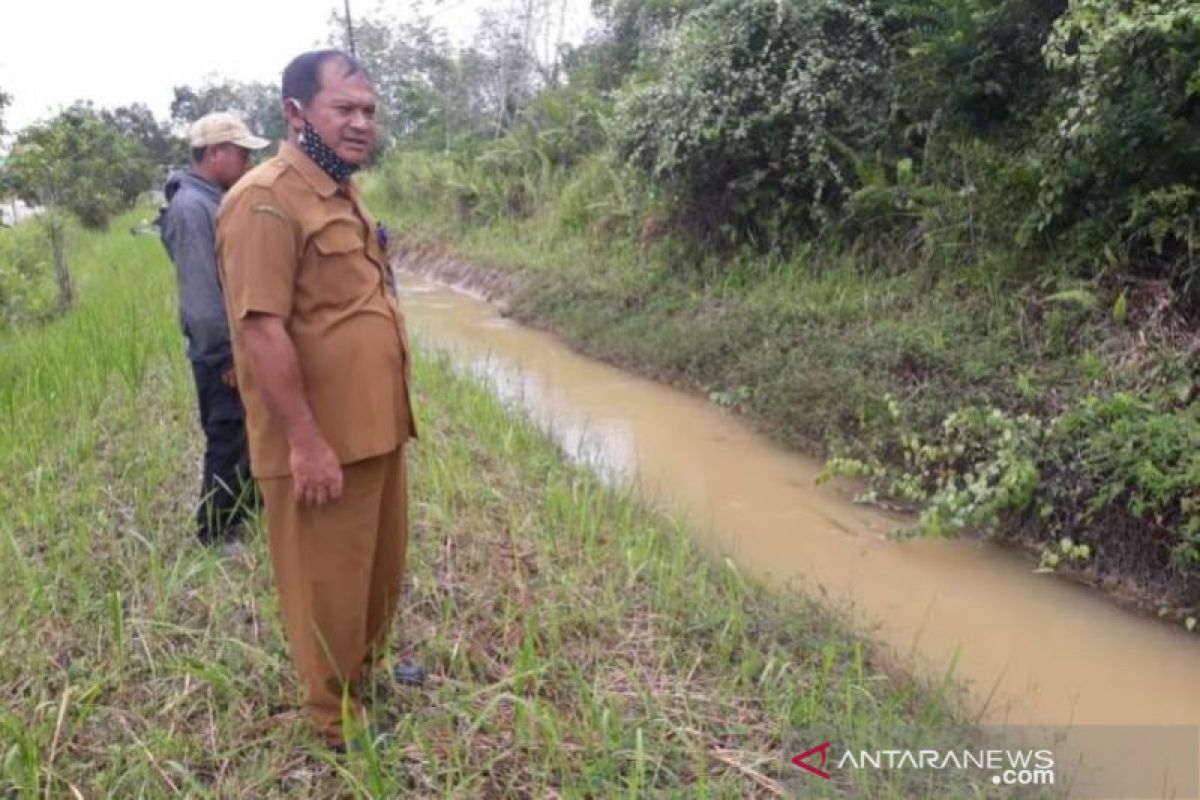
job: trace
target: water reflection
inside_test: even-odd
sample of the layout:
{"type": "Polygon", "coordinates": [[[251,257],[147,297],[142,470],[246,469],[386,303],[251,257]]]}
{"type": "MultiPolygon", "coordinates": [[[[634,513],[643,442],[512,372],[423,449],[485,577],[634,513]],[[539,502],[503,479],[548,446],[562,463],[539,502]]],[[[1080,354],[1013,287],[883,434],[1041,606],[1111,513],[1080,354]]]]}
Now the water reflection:
{"type": "MultiPolygon", "coordinates": [[[[565,406],[551,396],[553,389],[541,375],[523,369],[510,360],[490,353],[482,356],[460,355],[459,364],[466,363],[468,373],[488,386],[507,408],[525,415],[558,443],[563,452],[572,462],[591,469],[610,485],[625,483],[633,479],[636,468],[635,437],[631,426],[627,421],[614,417],[594,418],[565,406]]],[[[513,326],[499,326],[482,323],[478,327],[495,329],[513,326]]]]}

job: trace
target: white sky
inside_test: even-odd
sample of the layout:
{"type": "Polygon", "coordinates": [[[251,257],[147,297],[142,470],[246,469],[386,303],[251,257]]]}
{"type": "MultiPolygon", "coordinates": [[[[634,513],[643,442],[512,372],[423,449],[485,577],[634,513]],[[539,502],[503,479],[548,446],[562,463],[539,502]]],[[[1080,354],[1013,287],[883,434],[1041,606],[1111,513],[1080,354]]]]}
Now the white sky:
{"type": "MultiPolygon", "coordinates": [[[[202,0],[193,4],[173,0],[0,0],[0,87],[15,100],[3,116],[10,132],[49,116],[78,99],[90,99],[103,108],[143,101],[161,118],[166,119],[174,85],[200,85],[210,76],[246,81],[277,82],[284,66],[293,56],[327,40],[330,12],[343,9],[343,0],[202,0]]],[[[477,28],[480,9],[505,7],[507,0],[424,0],[426,12],[459,43],[469,42],[477,28]]],[[[414,0],[351,0],[351,16],[372,15],[378,8],[400,17],[412,12],[414,0]]],[[[579,42],[589,23],[589,0],[568,0],[567,40],[579,42]]]]}

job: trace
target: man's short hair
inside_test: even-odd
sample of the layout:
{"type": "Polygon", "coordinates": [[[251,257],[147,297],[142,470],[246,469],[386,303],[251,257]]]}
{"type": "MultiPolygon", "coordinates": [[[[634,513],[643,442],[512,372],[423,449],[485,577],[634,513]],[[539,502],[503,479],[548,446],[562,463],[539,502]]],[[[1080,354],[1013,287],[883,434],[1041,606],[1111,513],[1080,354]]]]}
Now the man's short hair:
{"type": "Polygon", "coordinates": [[[328,61],[337,59],[345,66],[347,76],[361,73],[367,75],[365,68],[357,59],[341,50],[327,49],[303,53],[292,60],[284,70],[282,80],[282,97],[285,102],[290,98],[300,101],[302,105],[307,105],[321,89],[320,76],[321,66],[328,61]]]}
{"type": "Polygon", "coordinates": [[[191,155],[193,164],[200,164],[206,153],[208,147],[197,147],[191,149],[191,155]]]}

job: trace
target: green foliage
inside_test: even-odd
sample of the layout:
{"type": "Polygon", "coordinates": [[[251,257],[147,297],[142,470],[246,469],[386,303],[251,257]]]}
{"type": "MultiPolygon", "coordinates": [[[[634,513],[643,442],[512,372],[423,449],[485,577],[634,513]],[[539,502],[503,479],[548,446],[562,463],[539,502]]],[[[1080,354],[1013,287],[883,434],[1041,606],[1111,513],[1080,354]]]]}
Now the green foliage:
{"type": "Polygon", "coordinates": [[[708,240],[727,242],[753,241],[768,247],[797,232],[808,232],[852,191],[855,178],[835,142],[857,151],[871,151],[880,141],[886,128],[890,55],[878,21],[863,2],[852,0],[725,0],[696,12],[686,20],[679,44],[672,52],[660,78],[626,91],[617,106],[614,134],[618,155],[667,189],[680,219],[708,240]]]}
{"type": "Polygon", "coordinates": [[[1087,397],[1060,415],[1048,420],[973,406],[948,415],[938,430],[930,431],[907,420],[895,400],[888,402],[891,429],[866,456],[839,456],[830,460],[826,475],[853,475],[870,481],[869,500],[883,495],[908,501],[922,509],[916,526],[924,533],[946,535],[971,530],[997,535],[1033,523],[1029,533],[1049,545],[1041,562],[1046,569],[1088,560],[1098,552],[1128,574],[1173,572],[1191,579],[1200,573],[1200,501],[1195,492],[1200,483],[1200,406],[1164,410],[1127,392],[1087,397]]]}
{"type": "Polygon", "coordinates": [[[100,117],[103,122],[124,135],[139,142],[144,148],[155,165],[166,166],[188,163],[189,151],[185,141],[173,133],[169,125],[163,122],[159,122],[150,109],[140,102],[129,105],[100,111],[100,117]]]}
{"type": "Polygon", "coordinates": [[[1056,99],[1057,85],[1041,54],[1041,47],[1067,0],[935,0],[931,2],[876,2],[896,61],[890,132],[880,148],[873,152],[845,152],[854,166],[858,184],[842,214],[822,231],[849,248],[857,261],[877,272],[922,268],[933,276],[954,277],[983,259],[1026,267],[1029,257],[1016,254],[1013,243],[1023,217],[1013,211],[1034,205],[1041,176],[1040,159],[1035,147],[1056,99]]]}
{"type": "Polygon", "coordinates": [[[553,205],[555,224],[558,231],[570,235],[589,235],[608,239],[615,233],[631,231],[639,206],[639,198],[635,188],[611,160],[603,155],[593,155],[573,171],[553,205]]]}
{"type": "Polygon", "coordinates": [[[1086,501],[1078,517],[1082,524],[1097,524],[1116,507],[1144,524],[1145,530],[1168,533],[1171,557],[1177,570],[1186,573],[1200,572],[1200,501],[1195,492],[1200,483],[1200,409],[1194,405],[1181,410],[1161,410],[1134,396],[1122,393],[1106,398],[1089,398],[1059,419],[1056,430],[1062,467],[1072,469],[1079,479],[1080,499],[1086,501]]]}
{"type": "Polygon", "coordinates": [[[500,137],[512,130],[524,108],[533,100],[541,86],[538,77],[537,62],[526,36],[528,29],[513,25],[513,21],[493,16],[486,18],[474,43],[459,55],[457,71],[461,85],[459,89],[461,119],[478,139],[500,137]]]}
{"type": "Polygon", "coordinates": [[[674,33],[686,15],[709,4],[712,0],[593,0],[592,9],[603,26],[597,37],[569,52],[566,65],[571,84],[606,93],[618,89],[627,80],[636,75],[655,75],[664,52],[670,44],[674,33]]]}
{"type": "Polygon", "coordinates": [[[26,223],[10,229],[0,228],[0,329],[16,325],[44,320],[55,311],[55,289],[51,262],[36,223],[26,223]]]}
{"type": "Polygon", "coordinates": [[[446,206],[463,222],[491,222],[506,217],[523,218],[550,204],[567,178],[565,173],[602,144],[606,135],[601,121],[605,106],[595,95],[568,89],[542,93],[522,114],[509,134],[471,148],[462,147],[448,159],[437,161],[427,159],[430,169],[412,169],[413,161],[403,154],[391,160],[382,174],[391,198],[398,203],[414,189],[446,206]]]}
{"type": "Polygon", "coordinates": [[[152,186],[156,173],[148,153],[140,143],[109,125],[89,106],[78,105],[62,112],[49,122],[23,129],[5,166],[18,195],[32,204],[70,211],[88,228],[104,228],[113,215],[132,205],[140,194],[152,186]]]}
{"type": "Polygon", "coordinates": [[[543,144],[548,158],[556,167],[569,168],[607,144],[607,121],[611,113],[611,104],[598,94],[570,87],[543,91],[523,111],[518,126],[526,135],[535,134],[543,144]]]}
{"type": "Polygon", "coordinates": [[[550,152],[552,145],[550,139],[532,127],[522,127],[517,131],[486,146],[474,160],[460,162],[460,180],[458,184],[462,206],[480,219],[493,220],[503,216],[522,217],[530,215],[541,203],[543,196],[554,180],[556,171],[550,152]]]}
{"type": "Polygon", "coordinates": [[[893,164],[885,163],[880,153],[870,160],[858,156],[847,149],[844,154],[851,163],[859,187],[848,196],[836,227],[838,234],[844,237],[859,264],[873,272],[897,271],[911,267],[918,259],[931,266],[934,261],[960,262],[969,252],[966,247],[972,225],[970,190],[956,191],[944,185],[918,183],[911,158],[902,158],[893,164]]]}
{"type": "Polygon", "coordinates": [[[1087,562],[1092,556],[1090,545],[1084,544],[1079,544],[1069,537],[1063,537],[1057,544],[1057,548],[1050,547],[1043,550],[1037,572],[1052,572],[1064,563],[1071,564],[1082,564],[1087,562]]]}
{"type": "Polygon", "coordinates": [[[1068,231],[1083,263],[1097,264],[1105,245],[1115,245],[1136,272],[1173,276],[1195,293],[1192,230],[1196,222],[1196,202],[1191,190],[1200,180],[1200,6],[1189,0],[1169,0],[1133,4],[1108,0],[1076,0],[1057,23],[1044,49],[1047,63],[1069,81],[1068,103],[1048,148],[1038,207],[1029,222],[1029,230],[1046,236],[1068,231]]]}
{"type": "Polygon", "coordinates": [[[922,532],[935,535],[951,535],[967,529],[995,529],[1002,521],[1029,508],[1041,475],[1037,456],[1046,436],[1043,423],[1028,415],[1013,416],[996,409],[968,407],[948,415],[937,429],[929,430],[913,426],[903,416],[900,404],[889,396],[886,406],[891,427],[884,446],[864,458],[838,456],[830,459],[825,476],[852,475],[870,480],[873,499],[877,491],[923,508],[917,524],[922,532]]]}
{"type": "Polygon", "coordinates": [[[45,234],[53,264],[59,308],[65,310],[73,303],[74,290],[66,254],[68,214],[73,215],[87,228],[104,229],[115,214],[132,206],[140,194],[152,186],[156,171],[148,153],[138,141],[106,123],[90,105],[76,104],[48,122],[28,127],[21,132],[5,165],[5,181],[18,196],[31,204],[43,207],[35,223],[45,234]]]}
{"type": "MultiPolygon", "coordinates": [[[[423,14],[419,3],[404,16],[389,13],[381,6],[369,15],[354,17],[355,49],[370,75],[379,100],[385,143],[408,149],[450,150],[460,147],[468,151],[480,142],[511,134],[525,110],[542,90],[557,88],[560,67],[557,53],[539,53],[539,39],[550,35],[548,0],[525,0],[508,8],[484,10],[475,40],[461,50],[451,45],[445,32],[433,26],[431,17],[423,14]]],[[[330,17],[328,45],[350,50],[343,16],[335,12],[330,17]]]]}
{"type": "MultiPolygon", "coordinates": [[[[619,206],[639,209],[649,230],[688,231],[694,243],[784,252],[813,244],[848,253],[872,272],[926,268],[936,278],[987,260],[1015,267],[995,281],[1086,277],[1169,276],[1184,296],[1200,299],[1194,236],[1200,213],[1200,11],[1188,0],[1132,4],[1118,0],[599,0],[593,3],[601,31],[565,56],[569,89],[528,77],[529,40],[497,20],[490,40],[457,54],[430,39],[425,65],[440,51],[443,71],[441,125],[406,134],[407,143],[457,151],[459,204],[478,220],[529,216],[553,200],[548,186],[573,186],[564,224],[576,230],[591,228],[586,209],[609,205],[609,197],[580,197],[582,185],[610,186],[602,172],[591,165],[586,182],[548,173],[537,152],[565,171],[603,151],[640,177],[632,204],[625,179],[619,206]],[[482,140],[509,137],[491,153],[482,140]],[[511,76],[500,66],[521,65],[511,76]]],[[[690,264],[713,249],[678,247],[677,256],[690,264]]],[[[378,59],[380,72],[394,73],[402,59],[378,59]]],[[[432,75],[414,61],[407,74],[432,75]]]]}
{"type": "Polygon", "coordinates": [[[1014,125],[1027,125],[1041,114],[1053,88],[1052,77],[1041,56],[1041,48],[1054,22],[1067,7],[1067,0],[923,0],[879,3],[886,10],[890,37],[905,54],[899,63],[900,81],[905,89],[897,95],[902,120],[913,128],[903,133],[919,142],[932,133],[931,125],[948,123],[982,135],[1010,129],[1014,125]]]}
{"type": "Polygon", "coordinates": [[[393,153],[378,169],[378,183],[385,201],[391,208],[415,208],[427,216],[436,209],[440,211],[449,207],[441,205],[447,202],[447,188],[454,179],[454,164],[446,157],[421,156],[409,152],[399,151],[393,153]]]}

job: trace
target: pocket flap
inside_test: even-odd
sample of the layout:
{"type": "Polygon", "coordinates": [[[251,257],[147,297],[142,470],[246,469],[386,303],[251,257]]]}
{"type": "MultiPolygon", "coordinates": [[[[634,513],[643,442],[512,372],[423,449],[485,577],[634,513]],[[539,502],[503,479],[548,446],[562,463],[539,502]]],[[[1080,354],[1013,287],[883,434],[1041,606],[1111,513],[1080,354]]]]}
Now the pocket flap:
{"type": "Polygon", "coordinates": [[[360,231],[355,230],[353,226],[345,224],[336,224],[327,227],[318,232],[314,238],[314,243],[318,252],[323,255],[331,255],[351,253],[363,249],[365,244],[360,231]]]}

